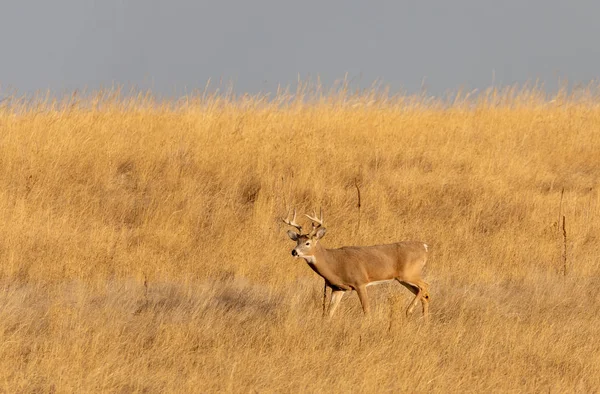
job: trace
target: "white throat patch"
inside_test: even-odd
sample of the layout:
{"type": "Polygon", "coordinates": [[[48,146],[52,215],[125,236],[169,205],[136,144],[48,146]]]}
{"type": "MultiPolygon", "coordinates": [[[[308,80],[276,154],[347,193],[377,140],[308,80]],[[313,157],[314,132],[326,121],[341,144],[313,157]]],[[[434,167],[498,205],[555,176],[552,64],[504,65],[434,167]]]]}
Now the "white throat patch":
{"type": "Polygon", "coordinates": [[[312,265],[316,264],[316,258],[313,256],[302,256],[308,264],[312,264],[312,265]]]}

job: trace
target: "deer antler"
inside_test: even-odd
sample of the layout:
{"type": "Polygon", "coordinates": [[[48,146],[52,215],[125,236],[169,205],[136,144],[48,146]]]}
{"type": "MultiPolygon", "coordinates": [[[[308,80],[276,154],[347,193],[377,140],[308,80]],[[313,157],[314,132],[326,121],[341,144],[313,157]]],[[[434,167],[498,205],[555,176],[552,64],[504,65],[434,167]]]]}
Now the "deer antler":
{"type": "Polygon", "coordinates": [[[307,216],[312,222],[312,230],[310,234],[310,237],[314,236],[319,228],[324,225],[323,224],[323,218],[322,207],[320,210],[320,219],[316,219],[316,212],[313,212],[314,217],[313,215],[312,217],[306,214],[304,215],[307,216]]]}
{"type": "Polygon", "coordinates": [[[296,228],[299,232],[300,234],[302,231],[302,227],[296,223],[296,211],[294,208],[294,213],[292,221],[285,219],[282,218],[282,221],[286,224],[296,228]]]}

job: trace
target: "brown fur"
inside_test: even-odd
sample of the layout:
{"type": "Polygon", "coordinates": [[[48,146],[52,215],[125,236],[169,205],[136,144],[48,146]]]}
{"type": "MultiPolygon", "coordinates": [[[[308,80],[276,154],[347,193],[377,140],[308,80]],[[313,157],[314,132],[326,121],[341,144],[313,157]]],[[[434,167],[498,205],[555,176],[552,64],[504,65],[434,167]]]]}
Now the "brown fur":
{"type": "Polygon", "coordinates": [[[370,308],[366,286],[374,282],[396,280],[415,294],[415,298],[408,307],[406,314],[410,314],[418,302],[422,303],[423,316],[427,318],[429,297],[428,284],[422,280],[421,276],[427,260],[427,246],[423,242],[407,241],[390,244],[361,247],[353,246],[334,249],[328,249],[322,246],[319,241],[325,234],[325,229],[323,228],[315,234],[299,234],[287,232],[291,239],[298,243],[291,253],[298,257],[304,258],[312,269],[325,280],[326,285],[332,289],[332,297],[329,309],[329,316],[333,315],[344,293],[353,290],[357,291],[365,314],[369,314],[370,308]]]}

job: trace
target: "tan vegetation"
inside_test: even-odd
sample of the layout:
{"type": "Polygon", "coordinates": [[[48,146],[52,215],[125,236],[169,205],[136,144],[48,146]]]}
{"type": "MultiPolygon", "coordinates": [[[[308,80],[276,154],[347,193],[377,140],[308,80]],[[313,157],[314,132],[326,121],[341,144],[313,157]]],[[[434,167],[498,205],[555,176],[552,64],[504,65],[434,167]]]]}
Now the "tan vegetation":
{"type": "Polygon", "coordinates": [[[282,93],[272,101],[261,97],[199,96],[175,103],[157,103],[145,96],[126,101],[109,95],[62,102],[23,103],[13,98],[0,103],[0,392],[341,392],[592,392],[600,389],[600,100],[595,86],[570,96],[562,92],[546,99],[538,90],[490,90],[476,97],[440,101],[425,97],[386,97],[375,92],[340,92],[306,94],[301,88],[296,99],[282,93]],[[323,207],[328,227],[325,246],[364,245],[418,239],[431,245],[425,280],[431,284],[430,323],[424,325],[418,313],[407,319],[403,312],[413,296],[396,282],[370,288],[372,315],[365,320],[356,294],[348,295],[331,321],[321,319],[322,280],[300,260],[292,259],[285,225],[280,220],[292,206],[305,213],[323,207]],[[562,214],[567,222],[567,271],[563,264],[562,214]],[[362,204],[358,212],[356,184],[360,187],[362,204]]]}

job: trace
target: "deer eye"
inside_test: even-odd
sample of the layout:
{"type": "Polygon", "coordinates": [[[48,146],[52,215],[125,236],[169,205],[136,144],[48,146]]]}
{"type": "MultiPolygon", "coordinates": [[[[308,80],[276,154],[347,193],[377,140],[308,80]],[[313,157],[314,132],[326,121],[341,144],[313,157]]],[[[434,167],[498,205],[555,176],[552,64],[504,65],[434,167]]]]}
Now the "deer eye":
{"type": "Polygon", "coordinates": [[[310,246],[310,242],[306,242],[305,246],[306,244],[306,246],[310,246]]]}

